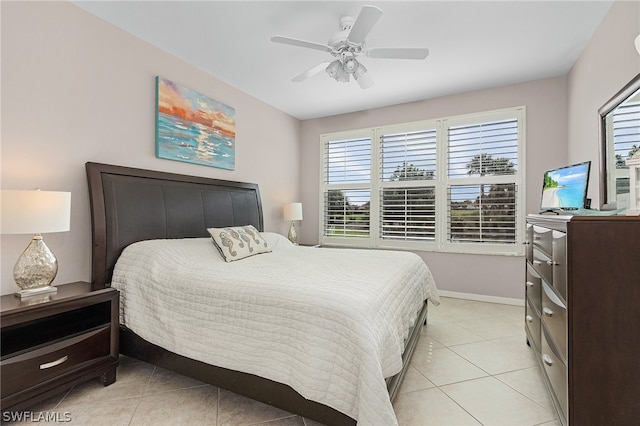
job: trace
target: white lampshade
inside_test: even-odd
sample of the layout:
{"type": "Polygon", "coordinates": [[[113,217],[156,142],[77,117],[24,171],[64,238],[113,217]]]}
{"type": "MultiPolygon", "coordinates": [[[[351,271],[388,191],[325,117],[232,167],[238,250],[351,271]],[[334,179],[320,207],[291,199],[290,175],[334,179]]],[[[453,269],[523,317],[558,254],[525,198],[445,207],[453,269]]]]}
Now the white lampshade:
{"type": "Polygon", "coordinates": [[[285,220],[291,221],[298,220],[302,220],[303,218],[302,207],[302,203],[292,203],[284,206],[284,216],[285,220]]]}
{"type": "Polygon", "coordinates": [[[1,190],[1,209],[0,232],[4,234],[35,234],[70,231],[70,224],[71,192],[31,190],[1,190]]]}

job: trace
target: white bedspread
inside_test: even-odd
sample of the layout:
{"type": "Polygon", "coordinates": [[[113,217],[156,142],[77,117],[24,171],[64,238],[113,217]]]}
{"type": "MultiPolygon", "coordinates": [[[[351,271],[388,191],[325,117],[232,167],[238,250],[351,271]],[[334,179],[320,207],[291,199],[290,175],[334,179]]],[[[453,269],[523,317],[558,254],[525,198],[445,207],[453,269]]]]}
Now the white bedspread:
{"type": "Polygon", "coordinates": [[[393,251],[328,249],[295,246],[278,234],[262,233],[273,251],[226,264],[210,239],[158,240],[140,242],[127,247],[119,259],[113,275],[112,286],[121,291],[121,323],[148,341],[181,355],[210,364],[257,375],[289,385],[306,398],[325,404],[356,419],[360,425],[392,425],[397,423],[384,379],[401,371],[403,342],[425,298],[438,305],[438,295],[431,273],[421,258],[413,253],[393,251]]]}

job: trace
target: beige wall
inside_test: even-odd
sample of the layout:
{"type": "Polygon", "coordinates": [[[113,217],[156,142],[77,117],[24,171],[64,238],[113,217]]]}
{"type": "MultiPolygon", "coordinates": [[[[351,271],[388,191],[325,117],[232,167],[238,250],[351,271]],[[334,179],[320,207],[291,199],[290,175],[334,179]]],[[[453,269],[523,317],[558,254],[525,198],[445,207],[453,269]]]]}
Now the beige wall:
{"type": "MultiPolygon", "coordinates": [[[[567,163],[566,143],[567,135],[567,80],[564,76],[544,80],[444,97],[361,112],[306,121],[302,123],[301,172],[302,201],[304,208],[304,219],[300,235],[301,241],[311,243],[318,242],[319,204],[319,135],[324,133],[436,118],[526,105],[526,204],[526,212],[538,212],[543,172],[549,168],[567,163]]],[[[523,258],[518,256],[497,256],[418,252],[431,268],[439,288],[443,290],[500,297],[524,299],[523,258]]]]}
{"type": "Polygon", "coordinates": [[[640,33],[640,1],[616,1],[594,35],[584,51],[569,73],[569,98],[568,157],[570,162],[575,163],[588,160],[592,160],[592,170],[589,188],[589,196],[594,207],[598,207],[606,201],[600,199],[598,180],[599,149],[598,128],[599,117],[597,111],[603,105],[629,81],[640,72],[640,56],[634,46],[634,40],[640,33]]]}
{"type": "MultiPolygon", "coordinates": [[[[299,192],[299,121],[214,78],[202,71],[144,42],[66,2],[1,2],[2,33],[2,74],[1,185],[3,189],[29,189],[72,191],[71,232],[45,235],[45,239],[59,259],[59,272],[54,284],[90,279],[91,245],[88,193],[84,168],[85,161],[93,161],[224,179],[259,183],[264,205],[265,229],[287,234],[287,226],[282,217],[282,204],[297,199],[299,192]],[[154,125],[155,75],[165,77],[235,108],[237,121],[236,170],[230,171],[155,158],[154,125]]],[[[12,278],[13,265],[30,240],[29,235],[2,235],[1,294],[7,294],[17,289],[12,278]]]]}

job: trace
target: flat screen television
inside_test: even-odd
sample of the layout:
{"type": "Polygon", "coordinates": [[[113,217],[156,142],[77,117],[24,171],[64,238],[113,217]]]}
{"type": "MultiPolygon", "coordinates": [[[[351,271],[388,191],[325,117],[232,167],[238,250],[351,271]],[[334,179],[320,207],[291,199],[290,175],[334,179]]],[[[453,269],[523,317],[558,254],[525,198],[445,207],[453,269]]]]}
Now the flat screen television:
{"type": "Polygon", "coordinates": [[[585,208],[591,161],[584,162],[555,169],[545,172],[542,192],[541,205],[541,211],[575,210],[585,208]]]}

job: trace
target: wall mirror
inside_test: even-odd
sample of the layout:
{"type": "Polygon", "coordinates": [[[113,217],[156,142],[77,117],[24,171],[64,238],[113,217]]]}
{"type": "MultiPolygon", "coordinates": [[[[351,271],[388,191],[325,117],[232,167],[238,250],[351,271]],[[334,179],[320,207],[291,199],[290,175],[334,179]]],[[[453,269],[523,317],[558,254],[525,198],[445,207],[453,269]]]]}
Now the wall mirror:
{"type": "Polygon", "coordinates": [[[616,208],[629,208],[629,183],[630,179],[629,168],[625,164],[625,160],[629,158],[640,149],[640,74],[639,74],[599,109],[600,119],[600,138],[601,142],[600,159],[600,204],[609,204],[616,203],[616,208]]]}

